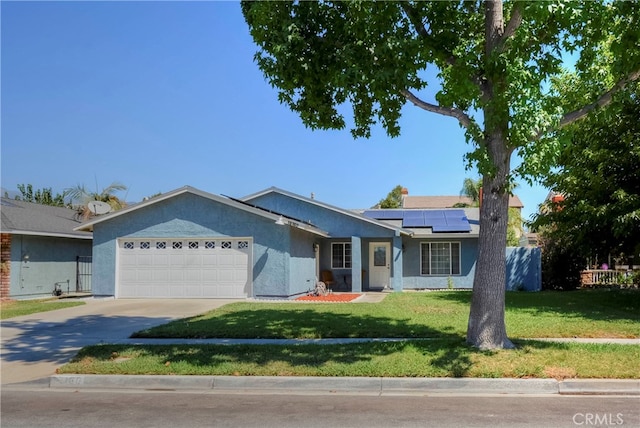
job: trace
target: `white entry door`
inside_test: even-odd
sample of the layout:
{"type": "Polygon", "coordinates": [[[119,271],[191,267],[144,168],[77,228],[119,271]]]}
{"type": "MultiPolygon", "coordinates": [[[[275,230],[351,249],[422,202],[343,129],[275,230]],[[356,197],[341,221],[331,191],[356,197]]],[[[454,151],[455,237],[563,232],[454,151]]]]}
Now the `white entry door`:
{"type": "Polygon", "coordinates": [[[369,246],[369,289],[382,289],[389,286],[390,278],[390,261],[391,257],[390,253],[391,245],[387,242],[372,242],[369,246]]]}

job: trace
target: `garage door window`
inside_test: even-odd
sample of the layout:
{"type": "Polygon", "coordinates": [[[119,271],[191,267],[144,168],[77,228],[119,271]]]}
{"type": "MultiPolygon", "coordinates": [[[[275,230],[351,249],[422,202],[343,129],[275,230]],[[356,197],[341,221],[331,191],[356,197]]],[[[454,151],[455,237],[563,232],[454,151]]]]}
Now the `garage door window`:
{"type": "Polygon", "coordinates": [[[213,241],[205,241],[205,248],[208,249],[215,249],[215,242],[213,241]]]}
{"type": "Polygon", "coordinates": [[[143,249],[150,249],[150,242],[146,241],[140,243],[140,248],[143,249]]]}
{"type": "Polygon", "coordinates": [[[182,249],[182,242],[178,241],[174,241],[172,244],[172,248],[175,249],[182,249]]]}
{"type": "Polygon", "coordinates": [[[198,249],[199,247],[199,243],[197,242],[190,241],[188,245],[189,249],[198,249]]]}
{"type": "Polygon", "coordinates": [[[158,241],[157,243],[156,241],[156,249],[166,249],[166,242],[162,241],[158,241]]]}
{"type": "Polygon", "coordinates": [[[125,250],[126,249],[134,249],[134,243],[132,242],[124,242],[123,246],[125,250]]]}
{"type": "Polygon", "coordinates": [[[231,242],[229,241],[223,241],[221,245],[221,248],[226,249],[231,249],[232,247],[231,242]]]}

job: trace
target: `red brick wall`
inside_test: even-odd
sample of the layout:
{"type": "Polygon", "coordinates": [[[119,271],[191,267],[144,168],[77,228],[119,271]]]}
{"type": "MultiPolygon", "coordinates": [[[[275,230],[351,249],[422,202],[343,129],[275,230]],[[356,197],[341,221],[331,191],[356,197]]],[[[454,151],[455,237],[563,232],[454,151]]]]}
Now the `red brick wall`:
{"type": "Polygon", "coordinates": [[[11,234],[2,233],[0,236],[0,259],[1,263],[0,272],[0,298],[5,299],[9,298],[10,290],[10,279],[11,275],[10,271],[11,263],[11,234]]]}

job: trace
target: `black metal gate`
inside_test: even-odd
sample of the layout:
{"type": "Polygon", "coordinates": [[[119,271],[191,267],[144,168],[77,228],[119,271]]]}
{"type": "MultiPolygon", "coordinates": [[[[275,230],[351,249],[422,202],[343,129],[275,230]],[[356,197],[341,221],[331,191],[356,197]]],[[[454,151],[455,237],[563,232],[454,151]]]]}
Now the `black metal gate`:
{"type": "Polygon", "coordinates": [[[91,293],[92,289],[91,285],[92,273],[92,256],[77,256],[76,265],[76,292],[91,293]]]}

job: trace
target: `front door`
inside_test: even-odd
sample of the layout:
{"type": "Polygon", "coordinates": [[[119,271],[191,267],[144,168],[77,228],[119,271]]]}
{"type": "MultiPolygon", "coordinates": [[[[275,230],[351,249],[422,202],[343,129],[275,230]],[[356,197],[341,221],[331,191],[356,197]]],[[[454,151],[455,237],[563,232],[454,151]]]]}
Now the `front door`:
{"type": "Polygon", "coordinates": [[[389,287],[390,277],[390,243],[380,242],[375,243],[373,241],[369,246],[369,289],[381,289],[389,287]]]}

